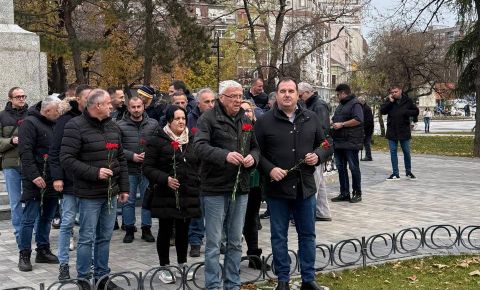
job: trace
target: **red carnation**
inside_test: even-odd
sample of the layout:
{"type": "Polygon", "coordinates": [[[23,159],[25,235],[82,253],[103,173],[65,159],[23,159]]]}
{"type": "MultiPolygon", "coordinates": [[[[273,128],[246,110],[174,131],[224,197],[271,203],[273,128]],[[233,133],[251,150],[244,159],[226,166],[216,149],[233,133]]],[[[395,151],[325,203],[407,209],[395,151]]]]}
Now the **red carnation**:
{"type": "Polygon", "coordinates": [[[172,140],[171,145],[174,151],[177,151],[180,147],[180,143],[177,141],[173,141],[172,140]]]}
{"type": "Polygon", "coordinates": [[[106,143],[106,146],[105,146],[107,150],[114,150],[119,148],[119,144],[115,143],[106,143]]]}
{"type": "Polygon", "coordinates": [[[195,134],[197,130],[197,128],[196,127],[192,127],[194,128],[190,128],[192,129],[190,130],[192,134],[195,134]]]}
{"type": "Polygon", "coordinates": [[[330,144],[326,138],[321,144],[321,147],[326,150],[330,148],[330,144]]]}
{"type": "Polygon", "coordinates": [[[251,131],[253,128],[254,127],[250,124],[243,124],[242,127],[242,131],[251,131]]]}
{"type": "Polygon", "coordinates": [[[142,137],[139,141],[140,146],[141,145],[145,145],[146,144],[146,140],[143,138],[142,137]]]}
{"type": "Polygon", "coordinates": [[[44,160],[47,160],[48,158],[48,154],[43,154],[43,156],[42,156],[44,160]]]}
{"type": "Polygon", "coordinates": [[[16,123],[17,123],[18,127],[19,126],[23,123],[24,119],[18,119],[16,123]]]}

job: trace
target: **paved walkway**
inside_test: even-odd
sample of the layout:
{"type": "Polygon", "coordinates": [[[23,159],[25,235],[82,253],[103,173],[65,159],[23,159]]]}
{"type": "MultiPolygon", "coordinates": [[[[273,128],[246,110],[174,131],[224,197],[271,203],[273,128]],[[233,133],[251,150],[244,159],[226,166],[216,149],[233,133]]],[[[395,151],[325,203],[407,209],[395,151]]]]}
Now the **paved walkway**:
{"type": "MultiPolygon", "coordinates": [[[[402,173],[402,179],[398,181],[385,181],[391,170],[389,157],[386,153],[373,152],[374,162],[361,162],[363,193],[363,202],[357,204],[341,203],[331,204],[333,222],[317,222],[317,242],[328,244],[351,238],[358,238],[384,232],[393,233],[405,228],[417,226],[421,227],[436,224],[450,224],[456,226],[465,226],[480,223],[480,161],[475,159],[418,155],[413,156],[413,173],[419,178],[415,180],[407,180],[402,173]]],[[[0,289],[21,286],[30,286],[38,288],[39,283],[44,282],[47,286],[56,280],[59,265],[38,265],[33,262],[34,271],[26,273],[19,272],[17,267],[18,253],[9,221],[2,221],[0,225],[0,289]]],[[[112,271],[117,272],[126,270],[141,272],[158,265],[155,244],[150,244],[140,240],[138,233],[133,244],[123,244],[121,241],[125,232],[115,231],[112,243],[110,258],[112,271]]],[[[260,234],[260,243],[266,255],[270,254],[269,227],[268,220],[262,220],[263,229],[260,234]]],[[[290,230],[291,240],[289,244],[290,249],[297,250],[297,245],[293,226],[290,230]]],[[[338,183],[328,185],[331,198],[338,193],[338,183]]],[[[71,274],[75,277],[75,252],[71,252],[71,274]]],[[[52,230],[52,244],[55,253],[58,230],[52,230]]],[[[172,261],[176,260],[173,246],[171,252],[172,261]]],[[[399,155],[401,172],[403,171],[403,161],[399,155]]],[[[189,263],[201,261],[200,259],[189,259],[189,263]]],[[[153,228],[157,228],[156,222],[153,228]]]]}

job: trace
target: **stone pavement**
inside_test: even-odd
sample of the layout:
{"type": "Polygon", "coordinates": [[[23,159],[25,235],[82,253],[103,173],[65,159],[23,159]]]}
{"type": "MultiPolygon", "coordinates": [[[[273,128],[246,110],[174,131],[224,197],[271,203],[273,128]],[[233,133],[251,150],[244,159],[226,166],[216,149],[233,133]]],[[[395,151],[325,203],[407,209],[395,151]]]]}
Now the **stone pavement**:
{"type": "MultiPolygon", "coordinates": [[[[340,203],[331,203],[333,222],[317,222],[317,243],[322,244],[336,243],[342,240],[382,233],[395,233],[404,228],[413,227],[426,227],[437,224],[450,224],[456,226],[476,225],[480,223],[480,163],[477,159],[420,155],[414,155],[412,159],[414,173],[418,180],[407,180],[402,173],[402,179],[398,181],[386,181],[385,178],[391,173],[389,155],[385,153],[373,152],[374,162],[361,162],[363,194],[363,200],[360,204],[340,203]]],[[[34,271],[26,273],[19,272],[17,267],[18,253],[9,221],[1,221],[0,226],[0,289],[19,286],[30,286],[38,288],[39,283],[44,282],[47,286],[56,280],[59,265],[34,264],[34,253],[32,257],[34,271]]],[[[138,232],[135,241],[131,244],[123,244],[121,241],[125,232],[115,230],[112,243],[110,258],[112,271],[116,272],[125,271],[142,272],[159,265],[155,245],[141,241],[138,232]]],[[[266,257],[270,252],[269,220],[262,220],[263,229],[260,234],[260,243],[266,257]]],[[[290,236],[289,249],[296,251],[297,247],[294,227],[290,227],[290,236]]],[[[330,198],[338,194],[338,182],[328,185],[330,198]]],[[[58,230],[52,229],[51,241],[55,253],[58,230]]],[[[71,252],[71,275],[75,277],[75,252],[71,252]]],[[[172,263],[175,261],[175,251],[173,246],[170,251],[172,263]]],[[[399,155],[400,171],[404,172],[402,156],[399,155]]],[[[189,263],[202,261],[202,258],[193,259],[189,257],[189,263]]],[[[153,227],[156,233],[157,222],[153,227]]],[[[247,268],[242,263],[242,270],[247,268]]]]}

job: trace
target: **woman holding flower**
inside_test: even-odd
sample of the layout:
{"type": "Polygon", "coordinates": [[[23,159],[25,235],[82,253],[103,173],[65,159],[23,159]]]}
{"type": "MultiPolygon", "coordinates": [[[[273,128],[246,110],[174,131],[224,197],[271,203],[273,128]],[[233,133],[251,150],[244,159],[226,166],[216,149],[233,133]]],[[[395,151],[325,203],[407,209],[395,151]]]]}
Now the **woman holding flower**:
{"type": "MultiPolygon", "coordinates": [[[[166,111],[167,126],[157,129],[151,138],[147,139],[145,150],[146,156],[143,167],[144,173],[150,182],[152,196],[145,204],[151,211],[152,217],[159,218],[159,227],[157,241],[157,250],[161,266],[166,266],[170,264],[169,256],[170,236],[175,222],[175,242],[178,266],[183,267],[187,260],[188,238],[188,231],[191,218],[201,216],[199,196],[200,179],[198,173],[198,160],[193,150],[193,136],[186,126],[186,110],[175,105],[171,105],[166,111]]],[[[159,278],[165,283],[174,283],[176,279],[169,271],[162,271],[159,278]]]]}

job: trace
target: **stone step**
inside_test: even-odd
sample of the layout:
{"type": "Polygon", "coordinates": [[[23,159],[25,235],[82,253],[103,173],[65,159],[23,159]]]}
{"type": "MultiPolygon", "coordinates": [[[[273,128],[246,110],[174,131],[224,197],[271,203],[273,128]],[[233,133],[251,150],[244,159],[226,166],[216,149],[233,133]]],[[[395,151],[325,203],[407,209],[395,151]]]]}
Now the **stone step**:
{"type": "Polygon", "coordinates": [[[8,205],[0,205],[0,221],[7,220],[11,219],[11,215],[10,206],[8,205]]]}
{"type": "Polygon", "coordinates": [[[0,192],[0,205],[9,205],[9,201],[8,194],[7,192],[0,192]]]}

